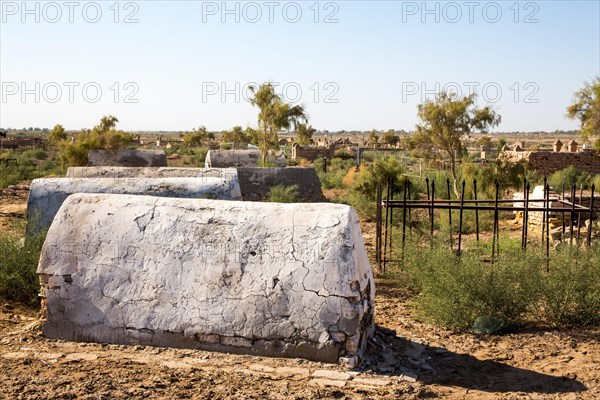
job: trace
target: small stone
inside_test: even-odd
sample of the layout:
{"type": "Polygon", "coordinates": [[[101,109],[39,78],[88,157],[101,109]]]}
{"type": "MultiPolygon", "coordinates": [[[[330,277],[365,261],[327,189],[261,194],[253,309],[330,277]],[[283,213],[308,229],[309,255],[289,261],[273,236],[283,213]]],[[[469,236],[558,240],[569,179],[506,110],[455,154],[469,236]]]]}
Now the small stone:
{"type": "Polygon", "coordinates": [[[376,367],[376,368],[379,372],[386,373],[390,373],[394,371],[394,368],[385,362],[379,362],[376,367]]]}
{"type": "Polygon", "coordinates": [[[397,364],[397,360],[394,354],[392,353],[388,353],[384,354],[384,359],[387,364],[391,366],[395,365],[397,364]]]}
{"type": "Polygon", "coordinates": [[[317,386],[324,387],[336,387],[340,388],[345,386],[347,382],[336,380],[322,379],[316,378],[318,379],[313,379],[309,381],[309,383],[319,385],[317,386]]]}
{"type": "Polygon", "coordinates": [[[412,341],[409,347],[404,353],[405,357],[406,356],[418,358],[420,357],[425,349],[425,346],[421,344],[412,341]]]}
{"type": "Polygon", "coordinates": [[[38,358],[44,360],[56,360],[59,358],[64,357],[64,354],[62,353],[41,353],[37,355],[38,358]]]}
{"type": "Polygon", "coordinates": [[[353,356],[351,357],[340,357],[338,361],[340,365],[341,366],[345,368],[351,369],[356,368],[359,364],[359,357],[357,356],[353,356]]]}
{"type": "Polygon", "coordinates": [[[191,369],[192,367],[190,364],[182,362],[176,361],[166,361],[161,363],[161,367],[162,366],[172,369],[191,369]]]}
{"type": "Polygon", "coordinates": [[[417,381],[417,375],[412,373],[407,372],[407,373],[402,374],[399,378],[400,381],[409,382],[413,383],[417,381]]]}
{"type": "Polygon", "coordinates": [[[357,353],[359,349],[360,339],[360,335],[355,335],[347,338],[345,347],[347,352],[351,354],[355,354],[357,353]]]}
{"type": "Polygon", "coordinates": [[[292,367],[278,367],[275,371],[277,374],[285,376],[296,376],[309,377],[310,375],[310,371],[308,368],[292,367]]]}
{"type": "Polygon", "coordinates": [[[320,378],[336,380],[341,380],[345,381],[350,379],[352,375],[346,372],[335,371],[331,370],[317,370],[312,374],[313,378],[320,378]]]}
{"type": "Polygon", "coordinates": [[[98,359],[98,355],[91,353],[71,353],[73,354],[68,354],[65,358],[65,360],[70,361],[93,361],[98,359]]]}
{"type": "Polygon", "coordinates": [[[259,364],[251,364],[249,367],[249,369],[256,371],[268,373],[273,373],[277,370],[276,369],[271,367],[259,364]]]}
{"type": "Polygon", "coordinates": [[[386,386],[391,384],[392,383],[390,379],[376,378],[359,378],[355,377],[352,382],[359,384],[373,386],[386,386]]]}
{"type": "Polygon", "coordinates": [[[7,353],[2,355],[2,358],[9,359],[20,359],[25,358],[29,356],[29,354],[25,352],[10,352],[12,353],[7,353]]]}

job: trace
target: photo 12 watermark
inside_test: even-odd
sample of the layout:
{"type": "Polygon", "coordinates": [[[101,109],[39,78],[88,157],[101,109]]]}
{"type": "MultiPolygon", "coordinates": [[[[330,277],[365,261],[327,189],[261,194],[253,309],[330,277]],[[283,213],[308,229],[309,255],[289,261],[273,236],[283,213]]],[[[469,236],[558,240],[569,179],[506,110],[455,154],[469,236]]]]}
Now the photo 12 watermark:
{"type": "Polygon", "coordinates": [[[489,81],[491,82],[448,82],[444,83],[438,82],[402,82],[401,93],[403,104],[412,101],[416,98],[419,102],[424,102],[435,98],[438,93],[442,92],[455,94],[459,97],[469,96],[473,94],[478,95],[485,103],[498,103],[503,97],[508,96],[513,103],[535,104],[539,103],[539,96],[540,88],[537,82],[513,82],[509,85],[503,85],[497,82],[489,81]]]}
{"type": "Polygon", "coordinates": [[[46,23],[50,24],[65,23],[77,23],[81,22],[95,24],[105,20],[115,23],[134,24],[139,22],[140,3],[136,2],[105,1],[91,2],[65,1],[67,2],[41,1],[0,1],[0,7],[1,19],[2,23],[18,22],[23,23],[46,23]]]}
{"type": "Polygon", "coordinates": [[[268,1],[264,2],[242,1],[215,2],[211,1],[202,1],[202,14],[201,19],[202,23],[216,22],[225,23],[248,23],[252,24],[261,23],[279,23],[281,22],[294,24],[303,21],[309,21],[315,23],[334,24],[339,22],[340,3],[328,1],[326,2],[296,2],[292,1],[288,2],[268,1]]]}
{"type": "Polygon", "coordinates": [[[1,92],[0,96],[2,104],[19,102],[20,103],[47,103],[51,104],[62,103],[74,103],[79,102],[92,103],[97,103],[103,100],[111,101],[115,103],[134,104],[139,103],[138,95],[140,91],[139,85],[135,82],[113,82],[109,84],[103,84],[96,82],[91,81],[87,82],[1,82],[1,92]]]}
{"type": "Polygon", "coordinates": [[[481,22],[494,24],[503,21],[510,21],[516,24],[534,24],[539,23],[539,18],[540,6],[538,2],[507,1],[493,2],[465,1],[463,2],[420,1],[422,2],[401,2],[401,17],[402,23],[414,22],[429,23],[447,23],[451,24],[462,23],[479,23],[481,22]]]}
{"type": "MultiPolygon", "coordinates": [[[[269,82],[274,88],[285,102],[290,103],[299,103],[305,101],[309,101],[314,103],[335,104],[339,103],[340,86],[335,82],[330,81],[328,82],[313,82],[307,85],[296,82],[269,82]]],[[[257,88],[261,85],[255,82],[202,82],[202,103],[214,102],[225,103],[231,102],[235,103],[248,102],[252,99],[253,95],[252,90],[257,88]]]]}

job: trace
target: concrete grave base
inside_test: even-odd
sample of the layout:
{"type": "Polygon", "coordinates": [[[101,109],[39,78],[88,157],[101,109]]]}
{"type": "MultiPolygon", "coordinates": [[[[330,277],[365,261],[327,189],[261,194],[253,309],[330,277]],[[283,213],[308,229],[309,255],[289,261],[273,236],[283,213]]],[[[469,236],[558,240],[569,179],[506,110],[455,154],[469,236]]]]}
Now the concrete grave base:
{"type": "Polygon", "coordinates": [[[38,266],[45,306],[45,318],[42,329],[44,336],[69,340],[194,348],[270,356],[299,357],[335,363],[339,358],[360,357],[373,330],[374,282],[355,212],[349,206],[333,204],[284,204],[97,194],[73,194],[65,201],[48,232],[38,266]]]}

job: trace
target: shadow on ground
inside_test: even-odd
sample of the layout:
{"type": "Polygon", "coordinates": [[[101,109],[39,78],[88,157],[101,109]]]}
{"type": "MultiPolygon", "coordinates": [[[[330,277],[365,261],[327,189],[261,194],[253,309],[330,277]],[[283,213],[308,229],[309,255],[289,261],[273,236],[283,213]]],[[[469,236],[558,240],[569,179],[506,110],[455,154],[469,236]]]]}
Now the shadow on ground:
{"type": "Polygon", "coordinates": [[[482,360],[470,355],[457,353],[438,347],[428,346],[395,336],[395,332],[384,327],[377,327],[376,333],[370,342],[364,368],[370,369],[382,375],[394,376],[395,375],[416,376],[418,381],[428,385],[437,385],[462,388],[487,392],[497,392],[501,393],[514,392],[549,394],[568,393],[586,391],[587,387],[575,379],[562,376],[555,376],[513,366],[493,360],[482,360]]]}

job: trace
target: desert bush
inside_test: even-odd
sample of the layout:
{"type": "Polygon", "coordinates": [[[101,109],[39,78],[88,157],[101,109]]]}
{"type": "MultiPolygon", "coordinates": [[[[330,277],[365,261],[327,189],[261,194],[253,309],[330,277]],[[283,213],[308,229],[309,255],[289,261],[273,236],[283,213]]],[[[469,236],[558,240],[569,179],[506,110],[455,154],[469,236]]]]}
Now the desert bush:
{"type": "Polygon", "coordinates": [[[347,174],[349,169],[353,167],[355,164],[354,160],[338,158],[333,158],[327,161],[327,172],[323,172],[323,167],[324,163],[323,159],[320,158],[313,161],[313,165],[321,182],[322,187],[328,189],[345,187],[344,183],[344,179],[347,174]]]}
{"type": "Polygon", "coordinates": [[[299,196],[298,191],[298,186],[296,185],[286,186],[282,184],[271,187],[266,201],[270,202],[283,203],[292,203],[297,202],[299,196]]]}
{"type": "Polygon", "coordinates": [[[65,139],[56,143],[59,153],[59,157],[63,166],[82,166],[87,165],[88,159],[88,152],[92,150],[99,150],[116,151],[120,149],[126,148],[133,142],[133,135],[115,129],[119,119],[113,116],[103,116],[99,124],[91,129],[84,129],[78,134],[73,142],[65,139]]]}
{"type": "Polygon", "coordinates": [[[565,191],[569,191],[574,184],[579,189],[582,185],[584,189],[589,189],[595,178],[590,174],[584,171],[579,170],[573,166],[570,166],[560,171],[557,171],[548,178],[548,183],[557,193],[564,187],[565,191]]]}
{"type": "Polygon", "coordinates": [[[2,158],[17,158],[16,164],[12,162],[8,164],[4,162],[0,161],[0,188],[4,188],[10,185],[18,184],[20,181],[34,179],[50,175],[64,175],[64,170],[58,164],[56,160],[51,159],[40,161],[32,157],[41,156],[41,153],[33,153],[29,150],[22,153],[5,153],[2,158]]]}
{"type": "Polygon", "coordinates": [[[486,252],[486,246],[477,247],[459,257],[444,243],[437,242],[432,248],[410,244],[405,254],[404,265],[411,278],[413,288],[419,293],[414,299],[417,315],[422,318],[443,326],[459,330],[470,330],[478,318],[487,316],[505,320],[507,326],[513,327],[521,323],[524,315],[535,296],[532,287],[535,280],[536,270],[532,271],[529,263],[520,250],[516,252],[505,248],[502,259],[492,264],[484,262],[480,259],[486,252]]]}
{"type": "Polygon", "coordinates": [[[564,245],[550,258],[549,272],[541,275],[541,281],[539,285],[539,297],[535,314],[542,320],[552,325],[565,326],[577,326],[600,325],[600,247],[596,243],[592,249],[584,249],[574,246],[564,245]]]}
{"type": "Polygon", "coordinates": [[[24,151],[21,155],[21,158],[40,160],[46,160],[48,156],[46,152],[42,149],[30,149],[32,150],[28,150],[24,151]]]}
{"type": "Polygon", "coordinates": [[[205,160],[208,152],[208,148],[206,147],[200,147],[192,150],[191,154],[192,154],[191,160],[193,165],[197,167],[204,167],[205,165],[205,160]]]}
{"type": "Polygon", "coordinates": [[[19,235],[12,233],[8,234],[6,233],[0,233],[0,298],[11,301],[17,301],[29,305],[33,305],[38,303],[39,283],[36,271],[40,253],[45,237],[45,232],[23,243],[22,239],[19,235]]]}
{"type": "Polygon", "coordinates": [[[467,184],[465,190],[465,196],[468,198],[473,198],[473,181],[477,179],[478,198],[494,198],[496,189],[495,182],[498,181],[500,192],[505,192],[510,189],[518,189],[522,187],[523,178],[526,177],[530,180],[538,178],[528,172],[524,161],[514,163],[503,161],[499,159],[494,162],[490,162],[485,164],[479,164],[467,159],[460,165],[460,181],[465,180],[467,184]]]}
{"type": "Polygon", "coordinates": [[[355,183],[348,196],[349,203],[353,206],[362,217],[372,221],[375,217],[376,211],[376,190],[378,182],[385,186],[389,179],[393,178],[393,191],[400,194],[403,190],[405,177],[403,175],[404,170],[399,160],[394,157],[381,157],[375,159],[372,165],[367,166],[360,171],[354,178],[355,183]]]}
{"type": "MultiPolygon", "coordinates": [[[[600,324],[600,246],[596,245],[590,249],[567,246],[560,246],[552,253],[547,271],[543,249],[533,246],[524,253],[518,240],[505,239],[500,242],[501,253],[494,261],[490,262],[491,242],[474,243],[458,257],[441,238],[432,245],[421,236],[422,243],[413,238],[407,239],[402,266],[395,272],[409,275],[410,287],[414,292],[413,304],[417,317],[430,322],[461,331],[473,329],[475,323],[486,317],[502,322],[505,329],[514,329],[526,324],[537,322],[555,326],[587,326],[600,324]]],[[[399,242],[395,248],[401,249],[399,242]]]]}

